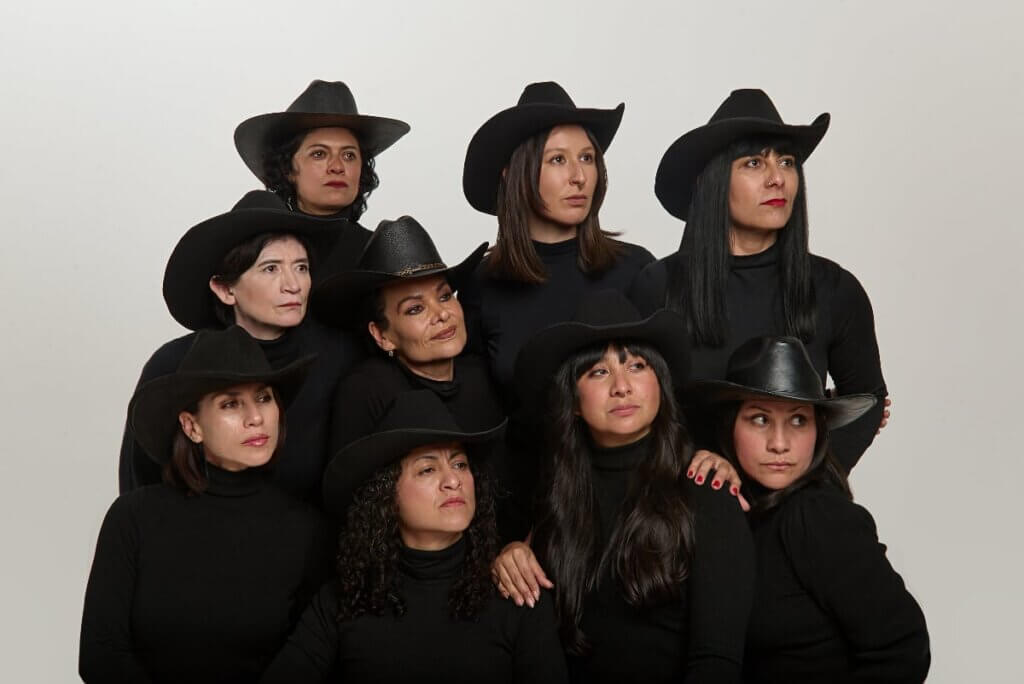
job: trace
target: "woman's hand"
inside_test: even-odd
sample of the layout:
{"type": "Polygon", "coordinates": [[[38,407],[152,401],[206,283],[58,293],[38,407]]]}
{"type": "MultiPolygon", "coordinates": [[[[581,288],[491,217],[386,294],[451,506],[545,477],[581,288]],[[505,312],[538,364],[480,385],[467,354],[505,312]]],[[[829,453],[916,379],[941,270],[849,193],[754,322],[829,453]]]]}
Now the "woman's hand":
{"type": "Polygon", "coordinates": [[[540,586],[549,589],[555,587],[547,577],[529,546],[523,542],[513,542],[504,547],[492,564],[492,578],[502,595],[515,601],[518,606],[525,604],[532,608],[540,597],[540,586]]]}
{"type": "Polygon", "coordinates": [[[875,434],[880,434],[881,430],[886,427],[890,417],[890,412],[889,408],[893,405],[889,397],[886,397],[884,401],[884,408],[881,421],[877,430],[875,434]]]}
{"type": "Polygon", "coordinates": [[[697,485],[702,485],[712,472],[715,472],[711,484],[712,489],[719,489],[728,481],[731,485],[728,491],[738,499],[741,509],[745,512],[750,511],[750,505],[740,491],[743,483],[731,463],[716,453],[703,449],[696,452],[687,470],[687,477],[694,480],[697,485]]]}

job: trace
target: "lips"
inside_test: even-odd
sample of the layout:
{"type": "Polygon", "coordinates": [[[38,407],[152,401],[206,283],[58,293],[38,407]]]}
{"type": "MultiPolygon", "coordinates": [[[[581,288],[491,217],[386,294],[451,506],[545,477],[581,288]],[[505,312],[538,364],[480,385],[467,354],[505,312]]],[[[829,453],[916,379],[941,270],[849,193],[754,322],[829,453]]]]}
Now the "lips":
{"type": "Polygon", "coordinates": [[[457,326],[451,326],[431,338],[432,340],[439,341],[446,341],[452,339],[455,335],[457,331],[457,326]]]}
{"type": "Polygon", "coordinates": [[[793,467],[796,464],[788,462],[771,462],[763,464],[763,466],[771,470],[779,471],[783,471],[793,467]]]}
{"type": "Polygon", "coordinates": [[[452,497],[447,499],[442,503],[441,507],[446,508],[464,506],[466,502],[463,498],[459,497],[452,497]]]}
{"type": "Polygon", "coordinates": [[[584,195],[571,195],[573,196],[565,197],[565,201],[572,206],[580,207],[586,205],[588,198],[584,195]]]}
{"type": "Polygon", "coordinates": [[[246,440],[242,443],[244,446],[257,447],[261,447],[266,445],[269,440],[269,436],[265,434],[261,434],[252,437],[246,440]]]}
{"type": "Polygon", "coordinates": [[[608,412],[619,417],[629,417],[636,413],[641,408],[637,405],[624,405],[613,408],[608,412]]]}
{"type": "Polygon", "coordinates": [[[284,308],[300,308],[303,304],[300,302],[290,302],[279,305],[279,307],[284,308]]]}
{"type": "Polygon", "coordinates": [[[773,207],[782,207],[787,204],[787,200],[780,198],[778,199],[773,199],[762,202],[762,205],[765,205],[773,207]]]}
{"type": "Polygon", "coordinates": [[[342,189],[348,187],[348,183],[344,181],[330,181],[325,183],[325,185],[334,188],[342,189]]]}

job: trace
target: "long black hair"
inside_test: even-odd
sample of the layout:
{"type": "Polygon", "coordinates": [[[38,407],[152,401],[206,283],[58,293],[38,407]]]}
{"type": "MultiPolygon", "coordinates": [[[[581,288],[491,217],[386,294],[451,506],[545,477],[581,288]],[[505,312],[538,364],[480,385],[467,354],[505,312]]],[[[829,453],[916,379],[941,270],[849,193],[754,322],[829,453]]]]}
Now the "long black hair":
{"type": "Polygon", "coordinates": [[[556,607],[563,644],[571,654],[584,654],[590,647],[580,627],[585,595],[596,588],[602,577],[609,573],[619,585],[628,604],[640,608],[679,598],[681,582],[687,577],[693,541],[693,515],[682,489],[682,475],[694,451],[674,398],[671,377],[663,357],[650,345],[626,341],[600,344],[578,352],[562,363],[556,374],[550,397],[549,447],[532,547],[555,584],[556,607]],[[589,430],[578,412],[577,382],[611,347],[624,362],[626,353],[644,358],[660,382],[660,410],[650,426],[651,453],[636,469],[605,549],[599,548],[599,523],[591,470],[589,430]]]}
{"type": "Polygon", "coordinates": [[[795,154],[790,139],[761,137],[736,140],[707,164],[695,182],[685,230],[679,251],[669,264],[665,306],[681,313],[687,320],[690,334],[696,346],[717,347],[725,343],[728,317],[725,300],[731,257],[729,238],[731,222],[728,202],[732,161],[770,149],[781,155],[795,155],[799,184],[790,219],[780,231],[777,240],[782,312],[786,330],[776,332],[797,337],[806,343],[816,334],[815,293],[811,277],[806,200],[806,185],[801,158],[795,154]]]}
{"type": "MultiPolygon", "coordinates": [[[[773,490],[760,487],[755,483],[745,487],[751,500],[751,515],[756,516],[768,513],[797,491],[814,484],[827,484],[833,486],[851,501],[852,495],[845,472],[833,455],[829,443],[829,431],[826,412],[819,406],[814,406],[814,412],[817,435],[812,459],[805,473],[784,488],[773,490]]],[[[719,444],[723,455],[741,475],[746,475],[741,467],[735,447],[734,428],[743,401],[731,401],[720,404],[716,409],[716,425],[719,444]]],[[[747,475],[748,480],[754,479],[747,475]]]]}

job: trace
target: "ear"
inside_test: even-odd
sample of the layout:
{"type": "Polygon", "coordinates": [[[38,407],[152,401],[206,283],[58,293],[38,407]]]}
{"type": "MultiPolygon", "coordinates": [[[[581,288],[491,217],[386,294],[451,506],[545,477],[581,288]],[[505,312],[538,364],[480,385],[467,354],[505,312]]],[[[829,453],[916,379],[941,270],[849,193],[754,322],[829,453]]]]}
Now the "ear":
{"type": "Polygon", "coordinates": [[[389,339],[386,332],[380,329],[378,325],[373,321],[368,322],[368,330],[370,334],[379,348],[386,352],[393,351],[396,349],[396,345],[389,339]]]}
{"type": "Polygon", "coordinates": [[[203,439],[201,427],[200,427],[193,414],[187,411],[181,411],[178,416],[179,424],[183,432],[189,439],[195,443],[202,443],[203,439]]]}
{"type": "Polygon", "coordinates": [[[209,286],[211,290],[221,302],[228,306],[234,306],[236,303],[236,299],[233,293],[232,287],[223,282],[218,280],[212,276],[209,281],[209,286]]]}

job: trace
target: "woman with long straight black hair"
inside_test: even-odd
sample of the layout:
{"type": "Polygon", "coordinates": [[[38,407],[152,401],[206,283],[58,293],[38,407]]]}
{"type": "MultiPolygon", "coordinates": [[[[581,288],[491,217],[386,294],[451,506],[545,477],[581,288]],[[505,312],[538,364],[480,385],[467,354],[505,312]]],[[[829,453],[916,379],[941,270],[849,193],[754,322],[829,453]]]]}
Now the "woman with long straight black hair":
{"type": "MultiPolygon", "coordinates": [[[[635,281],[630,296],[643,312],[665,307],[681,312],[687,321],[693,353],[693,372],[695,379],[721,379],[731,352],[747,339],[766,334],[788,334],[803,340],[822,380],[831,375],[839,395],[864,392],[876,395],[880,402],[861,419],[833,434],[833,447],[842,465],[849,471],[871,443],[880,424],[884,425],[886,387],[882,375],[870,301],[856,278],[836,263],[809,253],[806,190],[803,165],[826,132],[831,117],[824,113],[808,126],[785,125],[768,96],[760,90],[736,90],[721,105],[708,124],[688,132],[671,145],[661,160],[656,181],[656,194],[668,212],[687,223],[679,251],[647,267],[635,281]]],[[[697,434],[701,446],[715,447],[712,434],[697,434]]],[[[699,416],[692,422],[699,428],[708,422],[699,416]]]]}

